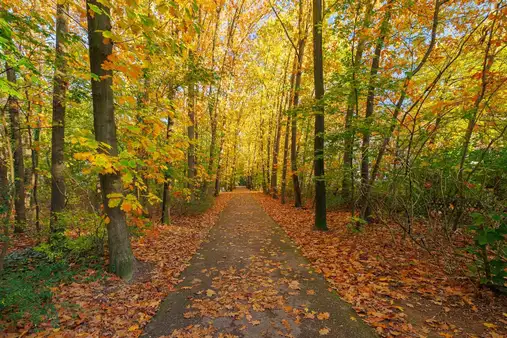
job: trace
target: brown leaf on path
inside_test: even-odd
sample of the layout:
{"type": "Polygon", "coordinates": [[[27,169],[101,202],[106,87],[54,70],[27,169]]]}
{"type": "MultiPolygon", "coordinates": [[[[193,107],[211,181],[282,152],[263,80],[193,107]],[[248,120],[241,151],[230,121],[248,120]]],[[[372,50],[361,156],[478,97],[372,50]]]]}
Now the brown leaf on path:
{"type": "Polygon", "coordinates": [[[325,312],[323,313],[319,313],[317,316],[318,319],[321,320],[326,320],[330,318],[330,316],[329,312],[325,312]]]}

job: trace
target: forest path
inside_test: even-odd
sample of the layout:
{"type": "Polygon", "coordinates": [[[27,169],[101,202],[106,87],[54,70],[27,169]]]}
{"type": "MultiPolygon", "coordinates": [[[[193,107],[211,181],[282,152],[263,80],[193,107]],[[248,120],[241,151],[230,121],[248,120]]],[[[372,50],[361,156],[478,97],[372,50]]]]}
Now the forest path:
{"type": "Polygon", "coordinates": [[[357,317],[353,310],[334,293],[330,292],[323,277],[311,271],[310,266],[283,231],[264,211],[248,190],[240,187],[221,215],[218,223],[211,231],[208,239],[193,258],[181,277],[185,280],[162,303],[156,316],[145,328],[143,337],[158,337],[162,336],[181,337],[316,337],[322,336],[337,337],[375,337],[373,331],[357,317]]]}

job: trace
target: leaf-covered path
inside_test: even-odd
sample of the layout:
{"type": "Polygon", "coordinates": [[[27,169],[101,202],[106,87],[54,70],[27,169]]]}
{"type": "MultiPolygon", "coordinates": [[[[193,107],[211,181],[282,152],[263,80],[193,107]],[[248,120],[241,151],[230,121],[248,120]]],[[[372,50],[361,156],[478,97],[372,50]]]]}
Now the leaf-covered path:
{"type": "Polygon", "coordinates": [[[329,336],[334,337],[374,337],[372,331],[356,316],[352,309],[335,294],[329,291],[323,277],[312,272],[308,263],[297,251],[291,241],[272,219],[264,212],[256,200],[245,189],[239,189],[222,214],[218,223],[211,232],[208,240],[193,258],[188,269],[181,275],[184,279],[178,290],[170,294],[162,304],[158,313],[145,329],[144,337],[172,336],[182,337],[299,337],[329,336]]]}

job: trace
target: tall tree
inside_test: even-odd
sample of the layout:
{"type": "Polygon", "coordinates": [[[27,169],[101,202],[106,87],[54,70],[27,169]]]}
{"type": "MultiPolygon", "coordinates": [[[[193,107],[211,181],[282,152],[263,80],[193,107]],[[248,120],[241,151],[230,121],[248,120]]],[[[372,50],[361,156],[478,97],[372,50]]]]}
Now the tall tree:
{"type": "Polygon", "coordinates": [[[275,139],[273,149],[273,156],[272,167],[271,176],[272,174],[271,183],[271,192],[273,198],[278,198],[278,156],[280,148],[280,144],[282,125],[282,117],[284,110],[286,102],[290,94],[286,94],[286,85],[287,75],[290,63],[291,53],[289,52],[284,70],[283,81],[281,85],[280,94],[280,100],[278,106],[277,121],[277,125],[275,133],[275,139]]]}
{"type": "Polygon", "coordinates": [[[68,4],[62,4],[58,3],[56,10],[56,26],[55,69],[53,84],[53,105],[51,151],[51,176],[52,180],[51,191],[51,213],[50,228],[52,233],[58,232],[64,229],[58,224],[58,214],[64,211],[66,195],[66,189],[64,175],[65,166],[64,159],[65,108],[65,102],[68,83],[66,78],[67,72],[67,67],[65,53],[65,42],[68,29],[67,16],[68,4]]]}
{"type": "Polygon", "coordinates": [[[187,133],[189,144],[187,155],[187,170],[188,185],[189,189],[192,189],[194,185],[195,169],[196,160],[195,153],[195,127],[196,123],[195,118],[195,85],[192,80],[188,87],[188,96],[187,100],[188,110],[188,115],[190,124],[187,127],[187,133]]]}
{"type": "MultiPolygon", "coordinates": [[[[162,195],[162,213],[161,220],[162,224],[170,224],[170,193],[171,177],[169,167],[164,174],[164,181],[162,195]]],[[[170,103],[171,110],[167,117],[166,142],[169,142],[172,129],[173,121],[172,115],[174,112],[174,103],[175,89],[173,85],[169,83],[169,94],[168,96],[170,103]]]]}
{"type": "MultiPolygon", "coordinates": [[[[112,41],[104,38],[102,33],[111,31],[110,9],[97,0],[87,0],[87,13],[90,68],[93,75],[91,83],[92,87],[92,101],[93,105],[95,138],[100,143],[107,145],[107,147],[99,147],[101,151],[112,157],[116,157],[118,152],[112,83],[112,70],[103,68],[103,64],[112,54],[113,46],[112,41]]],[[[99,174],[103,204],[107,220],[109,259],[109,267],[110,271],[127,280],[131,279],[134,271],[135,260],[131,248],[128,230],[124,211],[117,205],[113,206],[109,203],[110,195],[123,195],[121,178],[118,172],[99,174]]]]}
{"type": "Polygon", "coordinates": [[[300,92],[302,73],[303,61],[305,49],[307,32],[306,25],[304,25],[303,20],[304,11],[303,0],[299,0],[298,27],[298,50],[297,55],[295,80],[294,84],[293,107],[293,115],[291,121],[291,174],[293,183],[294,197],[294,202],[296,209],[302,206],[301,190],[300,185],[297,164],[297,109],[299,105],[300,92]]]}
{"type": "Polygon", "coordinates": [[[284,204],[286,203],[286,185],[287,177],[288,161],[289,145],[290,123],[291,118],[289,114],[288,116],[287,114],[286,119],[285,136],[284,141],[283,164],[282,172],[281,199],[281,203],[284,204]]]}
{"type": "MultiPolygon", "coordinates": [[[[23,232],[26,221],[25,194],[25,176],[23,141],[21,130],[19,101],[15,95],[9,95],[8,100],[8,107],[10,119],[11,135],[11,146],[13,147],[15,191],[15,222],[14,231],[18,233],[23,232]]],[[[12,86],[16,86],[16,76],[14,68],[10,67],[10,65],[6,64],[6,69],[7,79],[11,84],[12,86]]]]}
{"type": "MultiPolygon", "coordinates": [[[[359,36],[357,46],[351,62],[352,72],[351,87],[347,103],[347,107],[345,119],[345,134],[344,141],[343,164],[343,169],[342,190],[341,192],[342,198],[347,204],[351,204],[354,198],[353,193],[354,189],[353,184],[353,156],[354,140],[353,121],[354,113],[357,109],[357,102],[359,94],[359,90],[358,75],[360,68],[366,43],[366,35],[362,34],[358,34],[359,36]]],[[[363,30],[370,26],[372,10],[376,0],[369,0],[365,7],[365,12],[362,27],[363,30]]],[[[357,12],[359,12],[362,7],[362,1],[358,1],[357,4],[358,8],[357,12]]]]}
{"type": "Polygon", "coordinates": [[[315,187],[315,227],[320,230],[327,230],[326,213],[326,189],[324,171],[324,103],[322,102],[324,95],[323,57],[322,48],[322,33],[323,25],[322,0],[313,0],[313,47],[314,69],[314,79],[316,106],[315,105],[314,147],[314,165],[315,187]]]}
{"type": "Polygon", "coordinates": [[[371,207],[368,201],[369,196],[368,194],[370,181],[369,180],[369,160],[372,118],[374,112],[375,102],[375,94],[378,83],[378,74],[380,63],[380,59],[381,53],[384,47],[385,40],[389,29],[389,24],[391,16],[391,10],[392,0],[387,3],[386,11],[382,20],[379,36],[376,43],[371,65],[369,82],[366,101],[365,124],[363,134],[361,149],[362,154],[361,161],[361,218],[369,222],[371,219],[371,207]]]}

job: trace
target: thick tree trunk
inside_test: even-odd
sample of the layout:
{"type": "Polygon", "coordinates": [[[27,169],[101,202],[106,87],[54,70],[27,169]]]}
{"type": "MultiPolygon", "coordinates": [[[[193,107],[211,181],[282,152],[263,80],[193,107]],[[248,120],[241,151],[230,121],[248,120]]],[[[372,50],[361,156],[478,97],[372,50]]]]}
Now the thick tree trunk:
{"type": "MultiPolygon", "coordinates": [[[[15,209],[15,220],[14,231],[17,233],[23,232],[26,221],[25,194],[25,171],[23,155],[23,146],[21,129],[19,103],[17,98],[11,95],[8,98],[8,108],[10,117],[11,131],[11,144],[14,150],[13,153],[14,161],[15,197],[14,201],[15,209]]],[[[6,65],[7,80],[14,85],[16,84],[16,77],[15,70],[8,65],[6,65]]]]}
{"type": "Polygon", "coordinates": [[[51,194],[51,208],[50,230],[53,235],[63,231],[63,227],[58,220],[58,215],[64,210],[66,197],[66,189],[64,175],[65,166],[64,159],[64,142],[65,120],[65,102],[67,87],[68,86],[66,77],[67,69],[65,55],[65,41],[68,30],[66,13],[68,9],[68,5],[58,4],[56,15],[56,46],[55,69],[53,84],[53,111],[51,161],[51,175],[52,179],[51,194]]]}
{"type": "Polygon", "coordinates": [[[324,94],[323,56],[322,49],[322,31],[323,27],[322,0],[313,0],[313,35],[314,79],[316,104],[315,111],[314,162],[315,188],[315,227],[320,230],[327,230],[326,213],[326,191],[324,171],[324,105],[322,101],[324,94]]]}
{"type": "MultiPolygon", "coordinates": [[[[114,102],[112,86],[112,71],[103,69],[102,65],[112,53],[112,42],[103,38],[102,31],[111,31],[110,10],[96,0],[87,0],[87,9],[91,6],[100,8],[101,13],[96,13],[91,10],[87,10],[90,64],[91,71],[99,80],[92,79],[92,98],[93,104],[95,137],[98,142],[105,143],[110,147],[108,155],[114,157],[118,155],[115,118],[114,117],[114,102]]],[[[128,230],[125,215],[119,206],[109,207],[109,194],[123,194],[121,178],[118,173],[99,174],[103,203],[107,221],[109,256],[109,270],[124,279],[130,280],[133,274],[135,259],[131,249],[128,230]]]]}

